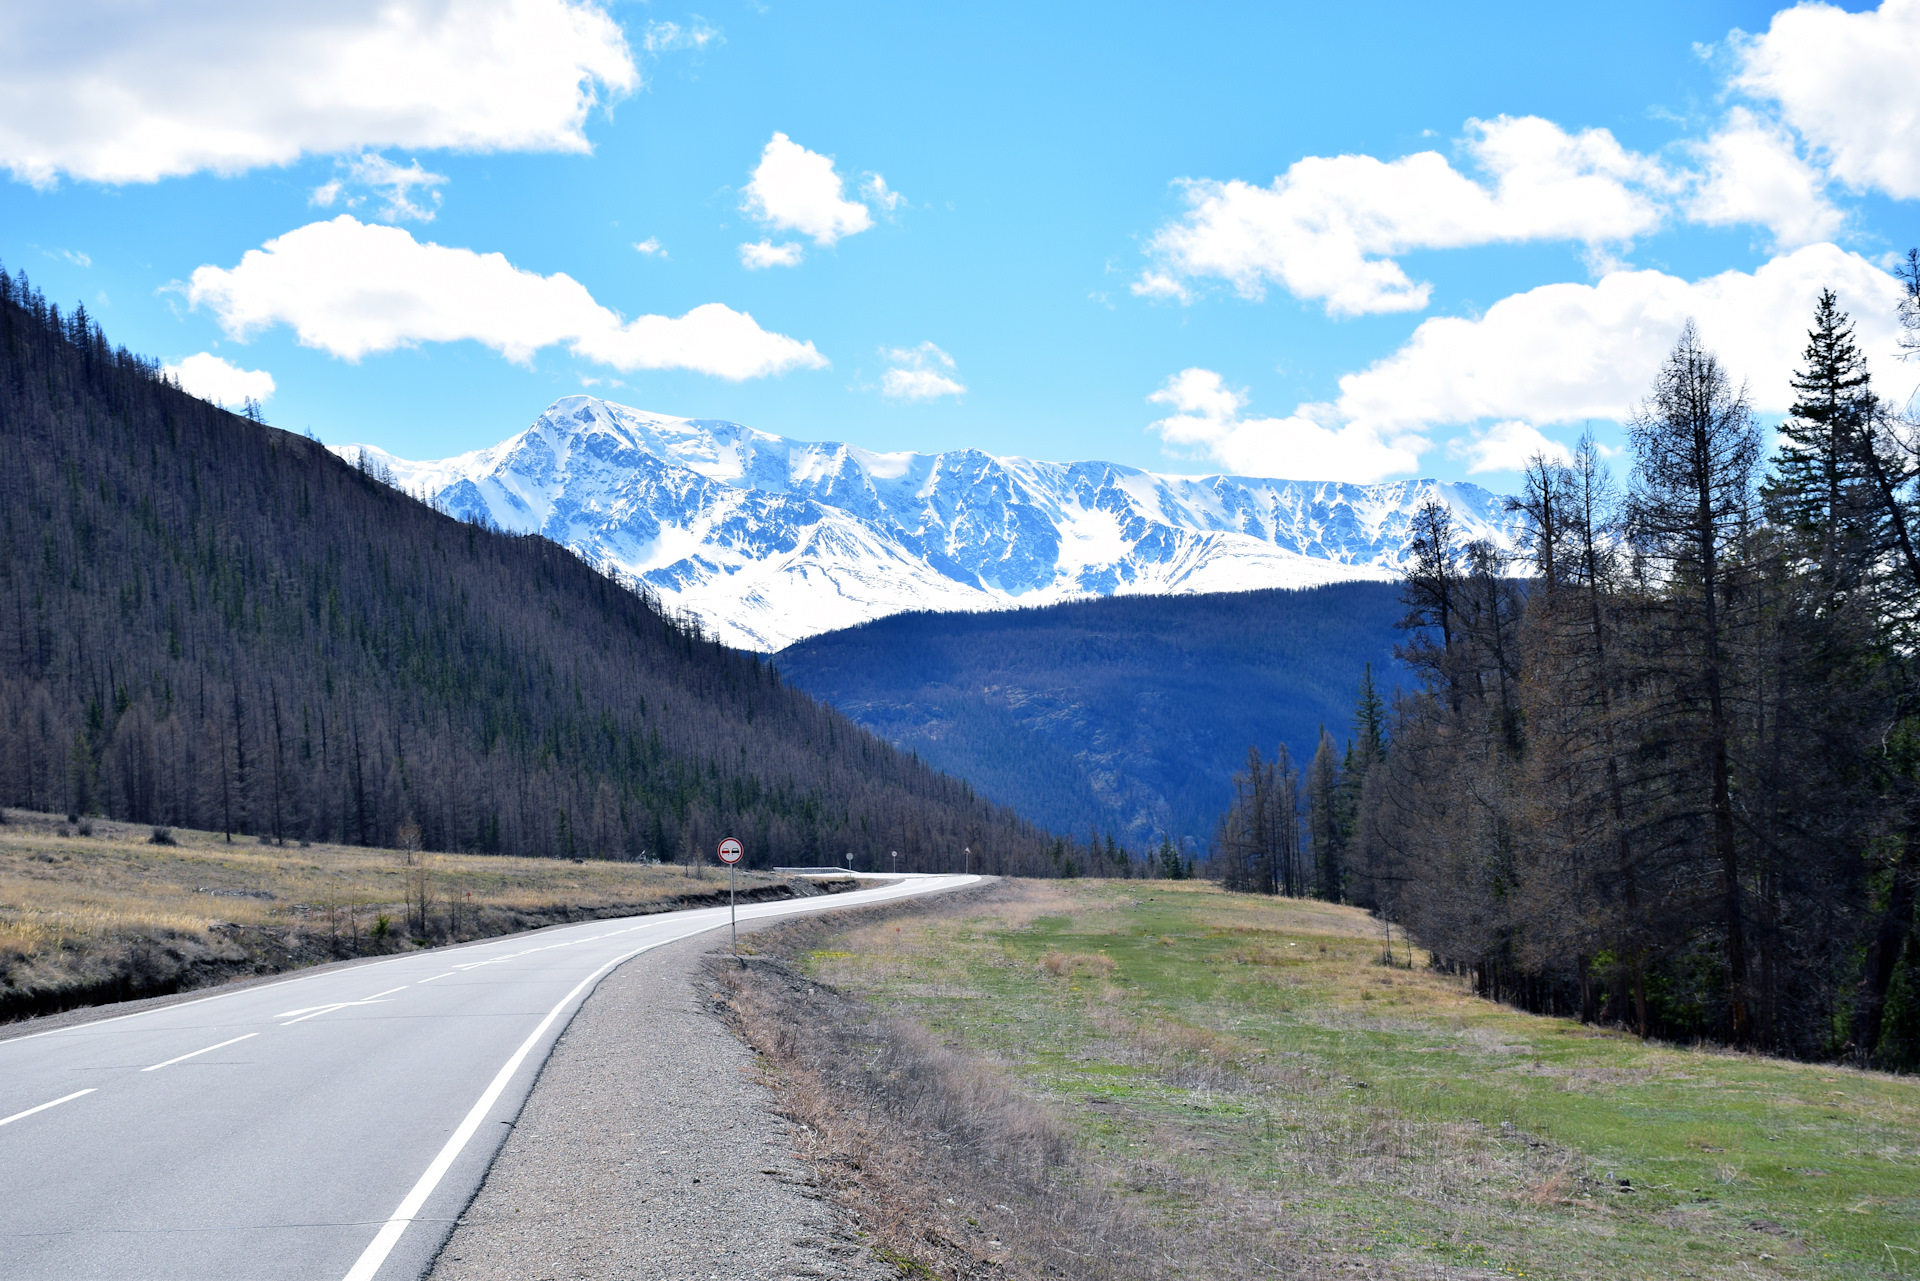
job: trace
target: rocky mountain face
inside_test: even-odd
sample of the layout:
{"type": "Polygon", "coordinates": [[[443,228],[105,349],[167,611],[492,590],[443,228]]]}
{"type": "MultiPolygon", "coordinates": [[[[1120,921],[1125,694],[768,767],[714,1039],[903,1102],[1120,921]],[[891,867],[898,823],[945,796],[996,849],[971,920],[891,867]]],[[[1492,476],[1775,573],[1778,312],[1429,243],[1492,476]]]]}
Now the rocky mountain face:
{"type": "Polygon", "coordinates": [[[654,415],[585,395],[556,400],[528,429],[490,448],[438,461],[407,461],[366,446],[365,459],[390,470],[395,483],[462,517],[478,518],[512,531],[541,533],[645,588],[731,646],[770,652],[811,636],[909,610],[967,611],[1047,604],[1092,596],[1222,592],[1396,577],[1414,512],[1431,496],[1450,505],[1462,536],[1510,544],[1513,526],[1500,497],[1475,485],[1416,480],[1372,485],[1159,474],[1099,461],[1053,463],[960,450],[937,453],[878,453],[839,443],[798,441],[723,421],[654,415]]]}

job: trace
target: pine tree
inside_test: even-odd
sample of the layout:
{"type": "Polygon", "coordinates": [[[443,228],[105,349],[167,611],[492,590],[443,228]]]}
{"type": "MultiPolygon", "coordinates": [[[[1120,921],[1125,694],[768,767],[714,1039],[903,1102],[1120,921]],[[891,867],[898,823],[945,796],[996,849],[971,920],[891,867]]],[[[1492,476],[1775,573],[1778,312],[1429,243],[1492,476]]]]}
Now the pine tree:
{"type": "Polygon", "coordinates": [[[1645,564],[1666,590],[1651,617],[1650,651],[1671,694],[1673,748],[1698,752],[1695,770],[1675,770],[1672,830],[1682,856],[1698,854],[1717,877],[1727,998],[1727,1030],[1734,1043],[1745,1043],[1751,1034],[1747,913],[1732,796],[1731,759],[1735,706],[1731,602],[1737,599],[1738,543],[1751,518],[1751,489],[1760,451],[1760,437],[1743,389],[1736,390],[1689,320],[1657,378],[1654,391],[1629,423],[1637,463],[1630,507],[1630,536],[1645,564]],[[1696,816],[1704,813],[1705,831],[1696,836],[1696,816]]]}
{"type": "Polygon", "coordinates": [[[1345,844],[1342,819],[1341,773],[1337,764],[1334,740],[1323,725],[1315,754],[1308,768],[1308,796],[1309,834],[1314,874],[1313,895],[1334,903],[1342,900],[1345,880],[1344,851],[1345,844]]]}
{"type": "Polygon", "coordinates": [[[1860,552],[1871,542],[1869,480],[1863,475],[1858,442],[1871,420],[1875,401],[1865,360],[1854,339],[1853,325],[1830,288],[1819,296],[1801,367],[1790,381],[1797,397],[1779,431],[1784,439],[1762,494],[1774,508],[1774,520],[1798,535],[1805,558],[1817,565],[1828,592],[1850,587],[1848,567],[1860,565],[1860,552]]]}

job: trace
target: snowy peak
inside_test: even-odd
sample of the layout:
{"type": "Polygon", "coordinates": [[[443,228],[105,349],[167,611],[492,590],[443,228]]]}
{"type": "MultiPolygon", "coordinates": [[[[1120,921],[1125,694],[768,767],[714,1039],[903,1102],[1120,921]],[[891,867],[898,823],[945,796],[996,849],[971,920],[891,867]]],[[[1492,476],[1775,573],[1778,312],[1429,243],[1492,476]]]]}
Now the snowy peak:
{"type": "Polygon", "coordinates": [[[842,443],[797,441],[725,421],[656,415],[585,395],[557,399],[529,428],[492,447],[438,461],[409,461],[366,447],[406,490],[430,496],[454,514],[552,538],[643,585],[732,645],[770,651],[811,635],[906,610],[972,610],[1043,604],[1090,594],[1213,592],[1398,576],[1414,513],[1432,497],[1447,503],[1463,536],[1511,546],[1514,527],[1501,498],[1477,486],[1418,479],[1370,486],[1238,477],[1165,475],[1100,461],[1056,463],[962,451],[878,453],[842,443]]]}

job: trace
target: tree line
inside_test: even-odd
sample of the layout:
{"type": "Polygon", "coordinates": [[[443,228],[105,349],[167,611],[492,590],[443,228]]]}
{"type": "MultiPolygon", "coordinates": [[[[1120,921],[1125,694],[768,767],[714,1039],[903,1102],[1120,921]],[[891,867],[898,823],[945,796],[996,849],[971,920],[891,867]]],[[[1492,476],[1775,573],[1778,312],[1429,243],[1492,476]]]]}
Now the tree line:
{"type": "MultiPolygon", "coordinates": [[[[1390,744],[1327,781],[1325,749],[1308,770],[1305,852],[1276,837],[1294,779],[1290,764],[1250,760],[1216,844],[1215,862],[1231,884],[1344,897],[1404,926],[1436,959],[1493,998],[1668,1038],[1707,1039],[1806,1057],[1840,1057],[1906,1070],[1920,1065],[1920,961],[1913,938],[1920,873],[1920,423],[1876,393],[1849,319],[1830,290],[1819,297],[1778,448],[1770,457],[1745,391],[1689,324],[1630,422],[1631,472],[1618,483],[1589,433],[1567,459],[1534,457],[1513,505],[1528,531],[1519,556],[1453,538],[1447,509],[1429,505],[1415,526],[1400,655],[1420,680],[1392,706],[1390,744]]],[[[1920,355],[1920,254],[1904,267],[1903,355],[1920,355]]]]}
{"type": "Polygon", "coordinates": [[[112,347],[82,307],[64,316],[20,275],[0,271],[0,805],[224,831],[235,839],[392,845],[404,827],[427,849],[547,856],[683,859],[708,856],[723,835],[742,838],[753,864],[843,864],[908,871],[953,868],[1040,875],[1103,870],[1107,852],[1056,839],[794,689],[770,662],[725,648],[557,544],[453,520],[301,437],[187,396],[155,362],[112,347]]]}

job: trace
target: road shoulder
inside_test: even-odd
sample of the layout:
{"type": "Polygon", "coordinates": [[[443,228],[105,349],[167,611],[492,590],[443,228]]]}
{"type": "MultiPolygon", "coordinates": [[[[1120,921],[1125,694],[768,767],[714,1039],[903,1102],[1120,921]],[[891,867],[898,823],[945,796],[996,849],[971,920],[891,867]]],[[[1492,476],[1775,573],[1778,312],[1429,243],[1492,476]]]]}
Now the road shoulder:
{"type": "Polygon", "coordinates": [[[649,952],[625,964],[600,983],[556,1045],[484,1183],[452,1232],[430,1274],[434,1281],[471,1281],[502,1276],[642,1279],[811,1277],[872,1281],[898,1274],[872,1258],[837,1210],[819,1195],[805,1166],[794,1157],[790,1123],[775,1114],[773,1095],[760,1080],[755,1057],[713,1013],[713,993],[700,981],[699,958],[715,944],[710,933],[649,952]]]}

